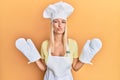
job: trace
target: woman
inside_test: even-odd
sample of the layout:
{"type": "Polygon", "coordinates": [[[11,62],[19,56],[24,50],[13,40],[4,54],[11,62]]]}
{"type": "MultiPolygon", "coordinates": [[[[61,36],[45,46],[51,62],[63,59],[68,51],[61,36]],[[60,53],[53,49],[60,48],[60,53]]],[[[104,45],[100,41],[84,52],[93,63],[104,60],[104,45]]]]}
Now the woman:
{"type": "Polygon", "coordinates": [[[50,40],[47,40],[42,43],[41,51],[42,62],[40,62],[39,59],[36,63],[42,71],[46,71],[44,79],[47,80],[73,80],[71,72],[71,66],[76,71],[82,67],[84,63],[81,63],[78,58],[78,54],[77,45],[75,41],[71,39],[67,39],[67,18],[73,11],[73,7],[70,5],[64,2],[59,2],[57,3],[56,3],[47,7],[44,12],[43,15],[45,18],[50,18],[51,20],[51,31],[50,40]],[[43,63],[46,64],[46,66],[41,64],[43,63]],[[62,10],[66,9],[65,10],[65,11],[62,10]],[[73,47],[74,45],[74,49],[73,47]]]}
{"type": "Polygon", "coordinates": [[[51,31],[50,40],[47,40],[42,43],[41,52],[41,57],[42,62],[38,61],[36,61],[36,63],[42,71],[46,71],[44,79],[47,80],[73,80],[71,72],[71,66],[76,71],[80,69],[84,64],[84,63],[79,60],[78,55],[78,49],[77,44],[75,40],[69,39],[67,37],[67,19],[72,12],[73,12],[74,8],[70,5],[67,3],[63,2],[59,2],[48,6],[44,11],[43,14],[44,18],[50,18],[51,20],[51,31]],[[43,63],[47,65],[42,65],[43,63]]]}
{"type": "Polygon", "coordinates": [[[67,3],[63,2],[59,2],[48,6],[44,11],[43,14],[44,18],[50,18],[51,20],[51,28],[50,39],[48,40],[43,41],[41,48],[41,55],[39,55],[39,53],[35,47],[32,41],[29,38],[27,41],[23,38],[17,40],[16,42],[16,46],[30,61],[31,62],[35,62],[40,69],[41,71],[45,72],[44,80],[73,80],[72,74],[71,71],[72,67],[73,69],[73,70],[77,71],[85,64],[83,63],[91,64],[91,60],[100,49],[102,45],[101,41],[98,39],[96,39],[88,40],[83,48],[82,52],[79,58],[78,53],[78,47],[76,41],[72,39],[68,39],[67,36],[67,19],[73,11],[74,9],[72,6],[67,3]]]}

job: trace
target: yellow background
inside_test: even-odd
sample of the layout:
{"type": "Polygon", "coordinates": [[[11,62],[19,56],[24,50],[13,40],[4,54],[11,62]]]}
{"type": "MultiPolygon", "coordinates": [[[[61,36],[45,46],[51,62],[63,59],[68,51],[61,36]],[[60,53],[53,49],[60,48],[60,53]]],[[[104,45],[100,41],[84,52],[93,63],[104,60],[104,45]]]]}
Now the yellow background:
{"type": "MultiPolygon", "coordinates": [[[[62,0],[69,3],[74,6],[75,10],[73,14],[69,17],[68,22],[68,33],[69,37],[74,39],[78,42],[79,46],[79,54],[84,44],[87,39],[91,39],[95,37],[97,37],[101,39],[103,43],[103,46],[101,50],[95,57],[92,61],[94,65],[85,65],[77,72],[73,71],[74,79],[75,80],[120,80],[120,76],[119,78],[120,72],[120,0],[62,0]]],[[[34,42],[37,48],[39,49],[41,45],[42,41],[49,38],[50,27],[50,22],[49,20],[42,17],[42,13],[45,8],[48,4],[56,2],[61,0],[1,0],[0,3],[0,80],[43,80],[43,75],[35,63],[33,63],[29,65],[27,64],[28,60],[15,48],[15,40],[21,37],[27,38],[31,38],[34,42]]]]}

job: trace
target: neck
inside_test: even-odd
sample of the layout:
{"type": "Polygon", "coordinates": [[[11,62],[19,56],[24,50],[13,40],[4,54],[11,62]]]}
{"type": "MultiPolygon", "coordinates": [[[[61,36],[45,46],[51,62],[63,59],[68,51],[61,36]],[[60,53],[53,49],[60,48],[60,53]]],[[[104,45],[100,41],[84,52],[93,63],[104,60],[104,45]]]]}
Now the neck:
{"type": "Polygon", "coordinates": [[[55,42],[63,43],[63,35],[61,34],[55,34],[54,38],[55,42]]]}

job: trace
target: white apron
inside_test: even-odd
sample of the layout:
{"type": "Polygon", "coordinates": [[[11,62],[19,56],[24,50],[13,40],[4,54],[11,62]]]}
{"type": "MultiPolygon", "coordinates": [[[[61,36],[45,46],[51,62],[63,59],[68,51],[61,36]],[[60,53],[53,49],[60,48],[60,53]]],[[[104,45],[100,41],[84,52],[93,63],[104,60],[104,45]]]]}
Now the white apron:
{"type": "MultiPolygon", "coordinates": [[[[47,68],[44,78],[44,80],[73,80],[72,73],[71,72],[71,68],[72,62],[70,58],[70,51],[66,50],[69,52],[65,54],[67,55],[65,56],[60,57],[62,56],[53,56],[52,57],[51,52],[49,49],[48,54],[49,54],[47,64],[46,63],[47,67],[47,68]]],[[[67,48],[68,50],[68,47],[67,48]]]]}

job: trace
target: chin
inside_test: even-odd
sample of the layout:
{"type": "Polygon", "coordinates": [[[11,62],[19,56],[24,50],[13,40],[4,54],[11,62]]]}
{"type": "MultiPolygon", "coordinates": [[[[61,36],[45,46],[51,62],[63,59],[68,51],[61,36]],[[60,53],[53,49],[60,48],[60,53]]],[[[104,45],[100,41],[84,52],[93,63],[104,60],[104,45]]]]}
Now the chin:
{"type": "Polygon", "coordinates": [[[61,31],[57,33],[62,34],[65,32],[61,31]]]}
{"type": "Polygon", "coordinates": [[[64,32],[57,32],[57,34],[64,34],[64,32]]]}

